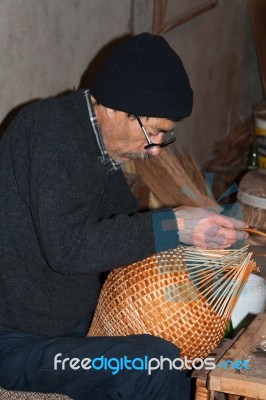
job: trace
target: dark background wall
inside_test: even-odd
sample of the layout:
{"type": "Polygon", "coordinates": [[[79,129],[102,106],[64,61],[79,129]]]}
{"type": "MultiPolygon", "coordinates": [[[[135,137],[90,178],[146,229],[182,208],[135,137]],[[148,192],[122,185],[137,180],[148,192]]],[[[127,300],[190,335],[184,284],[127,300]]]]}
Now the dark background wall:
{"type": "MultiPolygon", "coordinates": [[[[111,41],[124,35],[146,31],[152,32],[153,12],[153,0],[147,0],[62,0],[0,0],[0,122],[17,105],[36,98],[50,96],[78,86],[81,78],[88,65],[102,48],[111,41]]],[[[181,123],[176,130],[178,138],[176,145],[191,150],[200,162],[210,158],[213,143],[224,138],[230,126],[234,125],[241,118],[245,118],[252,114],[252,105],[262,100],[263,95],[248,5],[248,0],[219,0],[217,6],[163,35],[180,55],[188,71],[195,96],[193,115],[188,120],[181,123]]],[[[169,19],[206,2],[202,0],[169,0],[165,20],[169,19]]]]}

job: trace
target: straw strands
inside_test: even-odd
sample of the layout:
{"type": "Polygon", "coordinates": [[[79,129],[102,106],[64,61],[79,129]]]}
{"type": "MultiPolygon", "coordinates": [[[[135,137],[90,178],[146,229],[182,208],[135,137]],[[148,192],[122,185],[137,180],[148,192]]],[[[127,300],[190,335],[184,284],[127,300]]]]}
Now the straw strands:
{"type": "Polygon", "coordinates": [[[135,163],[136,171],[143,181],[160,201],[162,205],[174,207],[179,206],[215,206],[216,203],[212,194],[207,186],[203,176],[192,155],[183,153],[177,150],[171,151],[169,147],[164,149],[158,157],[154,157],[146,161],[139,161],[135,163]]]}
{"type": "Polygon", "coordinates": [[[164,338],[172,342],[180,348],[182,357],[186,356],[190,358],[200,357],[204,358],[217,346],[223,336],[228,321],[244,285],[255,266],[247,247],[235,250],[203,250],[193,247],[180,247],[160,253],[126,267],[113,270],[109,275],[103,287],[88,336],[114,336],[147,333],[164,338]]]}

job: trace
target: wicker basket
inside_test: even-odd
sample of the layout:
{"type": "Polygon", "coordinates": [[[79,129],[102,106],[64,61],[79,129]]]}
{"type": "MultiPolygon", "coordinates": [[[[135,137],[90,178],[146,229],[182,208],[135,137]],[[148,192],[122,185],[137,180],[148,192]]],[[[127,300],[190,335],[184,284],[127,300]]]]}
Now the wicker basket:
{"type": "Polygon", "coordinates": [[[214,252],[204,252],[192,247],[178,247],[177,249],[166,251],[153,256],[124,268],[113,270],[109,275],[103,287],[91,327],[87,336],[114,336],[147,333],[169,340],[180,348],[182,357],[186,356],[192,359],[205,357],[216,348],[223,335],[231,313],[243,286],[253,269],[255,264],[247,259],[247,252],[241,250],[214,252]]]}
{"type": "MultiPolygon", "coordinates": [[[[257,170],[249,171],[242,179],[239,185],[238,195],[238,199],[242,205],[243,219],[246,222],[250,225],[258,229],[266,229],[266,169],[259,169],[257,170]]],[[[265,244],[265,238],[255,237],[251,236],[248,240],[249,244],[258,245],[265,244]]]]}

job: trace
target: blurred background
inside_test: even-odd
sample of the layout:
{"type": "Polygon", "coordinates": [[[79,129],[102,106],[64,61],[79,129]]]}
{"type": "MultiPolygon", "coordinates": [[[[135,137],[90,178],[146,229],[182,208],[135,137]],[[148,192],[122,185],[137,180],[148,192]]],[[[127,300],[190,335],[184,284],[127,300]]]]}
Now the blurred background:
{"type": "Polygon", "coordinates": [[[78,86],[81,78],[96,55],[109,43],[128,34],[135,34],[145,31],[152,32],[168,21],[191,11],[197,7],[203,9],[199,15],[191,16],[179,25],[162,34],[181,57],[189,74],[195,98],[194,108],[192,116],[178,126],[176,133],[178,137],[176,145],[190,149],[200,163],[211,158],[212,146],[215,142],[224,139],[230,127],[251,115],[253,105],[263,100],[263,92],[248,0],[221,0],[217,2],[202,0],[170,0],[166,1],[140,0],[53,0],[0,0],[0,121],[2,121],[13,108],[28,101],[53,95],[78,86]],[[157,6],[156,22],[154,14],[157,6]]]}
{"type": "MultiPolygon", "coordinates": [[[[147,0],[70,0],[0,0],[0,134],[2,134],[20,107],[33,100],[59,94],[81,87],[89,87],[97,68],[114,47],[130,35],[145,31],[163,35],[182,59],[189,76],[194,93],[194,109],[191,117],[179,123],[175,131],[177,139],[171,149],[176,152],[172,171],[176,176],[187,173],[196,186],[200,186],[200,177],[195,171],[214,173],[211,191],[216,199],[236,181],[237,185],[247,169],[259,167],[258,160],[249,160],[254,142],[254,107],[263,103],[264,97],[263,54],[259,51],[266,47],[257,37],[266,37],[264,24],[253,16],[260,15],[265,23],[265,0],[147,0]],[[183,155],[183,170],[178,171],[180,158],[180,150],[183,155]]],[[[152,184],[156,176],[147,178],[147,166],[142,166],[137,170],[133,163],[125,168],[132,189],[140,200],[142,208],[155,207],[165,203],[157,192],[153,198],[153,185],[147,188],[147,181],[152,184]]],[[[163,171],[162,176],[169,177],[168,192],[173,185],[171,181],[171,171],[163,171]]],[[[180,198],[173,201],[177,206],[180,198]]]]}

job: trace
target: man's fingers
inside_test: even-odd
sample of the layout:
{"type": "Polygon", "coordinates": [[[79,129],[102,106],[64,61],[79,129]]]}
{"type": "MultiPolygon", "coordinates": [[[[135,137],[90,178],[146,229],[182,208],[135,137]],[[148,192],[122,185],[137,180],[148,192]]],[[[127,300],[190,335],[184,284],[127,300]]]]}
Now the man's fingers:
{"type": "Polygon", "coordinates": [[[226,217],[222,215],[218,214],[217,214],[213,216],[213,217],[216,223],[219,224],[219,225],[229,229],[242,229],[246,227],[248,227],[248,225],[246,222],[229,217],[226,217]]]}
{"type": "Polygon", "coordinates": [[[247,239],[249,235],[248,233],[244,231],[237,230],[235,231],[236,233],[236,240],[240,240],[247,239]]]}
{"type": "Polygon", "coordinates": [[[224,236],[226,240],[238,241],[239,240],[247,239],[249,235],[244,231],[243,230],[229,229],[221,227],[218,233],[216,234],[219,236],[224,236]]]}
{"type": "Polygon", "coordinates": [[[210,249],[217,250],[225,249],[231,247],[231,245],[218,245],[217,243],[213,243],[211,241],[205,249],[209,249],[210,251],[210,249]]]}
{"type": "Polygon", "coordinates": [[[228,246],[232,245],[236,241],[245,239],[249,236],[248,235],[245,231],[241,231],[233,229],[228,229],[223,227],[217,226],[212,226],[208,228],[207,228],[204,233],[204,237],[203,241],[207,243],[209,247],[209,243],[215,243],[219,246],[228,246]]]}

